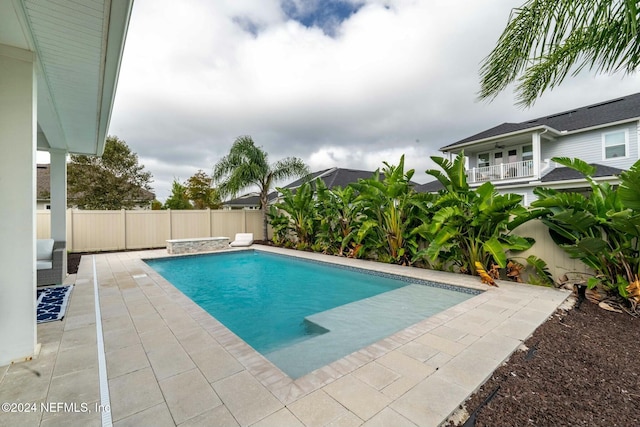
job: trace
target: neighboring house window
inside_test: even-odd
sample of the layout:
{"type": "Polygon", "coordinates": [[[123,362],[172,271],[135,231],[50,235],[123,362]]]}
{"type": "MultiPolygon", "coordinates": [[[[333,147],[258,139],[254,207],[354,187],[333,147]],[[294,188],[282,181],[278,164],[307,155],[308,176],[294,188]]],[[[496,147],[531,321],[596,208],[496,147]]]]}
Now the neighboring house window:
{"type": "Polygon", "coordinates": [[[477,166],[480,167],[488,167],[490,164],[490,154],[488,153],[481,153],[479,154],[478,155],[478,161],[477,166]]]}
{"type": "Polygon", "coordinates": [[[495,152],[494,155],[494,163],[495,165],[499,165],[503,163],[503,152],[499,151],[501,152],[495,152]]]}
{"type": "Polygon", "coordinates": [[[529,145],[524,145],[522,148],[522,161],[534,160],[533,159],[533,147],[530,143],[529,145]]]}
{"type": "Polygon", "coordinates": [[[625,157],[627,156],[628,134],[626,130],[613,132],[604,133],[602,137],[603,141],[603,145],[604,159],[609,159],[625,157]]]}

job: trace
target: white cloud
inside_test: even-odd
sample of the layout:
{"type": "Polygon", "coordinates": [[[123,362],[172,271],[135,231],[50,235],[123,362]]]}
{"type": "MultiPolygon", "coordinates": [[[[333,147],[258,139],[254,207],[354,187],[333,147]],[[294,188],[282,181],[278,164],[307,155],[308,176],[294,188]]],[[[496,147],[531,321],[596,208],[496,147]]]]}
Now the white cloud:
{"type": "Polygon", "coordinates": [[[542,97],[531,111],[517,110],[512,93],[503,93],[492,103],[477,102],[479,64],[493,47],[508,18],[511,8],[520,5],[521,1],[466,2],[463,8],[455,2],[406,0],[370,0],[340,26],[332,38],[318,28],[308,28],[286,17],[276,0],[250,0],[214,2],[203,0],[136,0],[132,14],[111,125],[109,132],[125,140],[155,177],[155,189],[159,198],[167,198],[174,175],[184,180],[199,169],[209,172],[217,160],[227,153],[235,137],[248,134],[269,153],[271,161],[290,155],[302,157],[314,170],[336,166],[373,170],[382,166],[382,161],[397,162],[403,152],[416,170],[415,180],[427,181],[423,170],[431,166],[428,159],[438,148],[506,121],[520,121],[637,91],[638,78],[579,76],[542,97]]]}

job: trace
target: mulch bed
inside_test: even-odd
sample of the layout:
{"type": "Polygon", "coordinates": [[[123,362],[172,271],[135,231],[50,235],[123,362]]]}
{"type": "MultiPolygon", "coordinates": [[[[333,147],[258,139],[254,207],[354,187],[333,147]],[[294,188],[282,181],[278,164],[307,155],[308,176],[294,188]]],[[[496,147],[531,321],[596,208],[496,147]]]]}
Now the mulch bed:
{"type": "MultiPolygon", "coordinates": [[[[528,350],[515,352],[508,361],[494,372],[492,376],[465,404],[466,410],[472,414],[478,408],[475,419],[475,427],[526,426],[640,426],[640,319],[629,315],[605,311],[587,300],[568,311],[558,311],[547,321],[524,343],[528,350]],[[487,404],[481,404],[499,387],[494,396],[487,404]]],[[[68,254],[68,272],[76,274],[81,254],[68,254]]],[[[474,425],[469,419],[465,427],[474,425]]]]}
{"type": "Polygon", "coordinates": [[[81,258],[83,254],[79,253],[68,253],[67,258],[67,273],[70,274],[77,274],[78,268],[81,258]]]}
{"type": "MultiPolygon", "coordinates": [[[[638,363],[640,352],[640,318],[604,310],[585,300],[583,303],[567,312],[558,311],[552,318],[539,327],[525,343],[527,350],[518,351],[502,366],[495,371],[492,376],[464,405],[469,414],[481,406],[476,415],[475,427],[518,426],[640,426],[640,367],[638,363]],[[487,404],[480,406],[498,386],[498,391],[487,404]]],[[[465,427],[475,425],[470,421],[465,427]]]]}

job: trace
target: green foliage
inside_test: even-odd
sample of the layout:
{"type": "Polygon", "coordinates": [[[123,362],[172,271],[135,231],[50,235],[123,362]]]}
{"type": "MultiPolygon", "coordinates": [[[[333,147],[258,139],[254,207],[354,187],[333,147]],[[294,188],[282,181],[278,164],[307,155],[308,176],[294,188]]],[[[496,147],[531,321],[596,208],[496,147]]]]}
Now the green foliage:
{"type": "Polygon", "coordinates": [[[315,184],[317,199],[317,216],[318,220],[317,241],[320,249],[323,253],[354,257],[361,253],[362,245],[358,242],[356,234],[360,226],[362,218],[359,206],[356,202],[356,190],[349,185],[345,188],[337,187],[329,190],[321,179],[317,179],[315,184]]]}
{"type": "Polygon", "coordinates": [[[636,163],[627,171],[622,172],[621,177],[621,183],[618,189],[618,194],[624,206],[635,211],[640,212],[640,163],[636,163]]]}
{"type": "Polygon", "coordinates": [[[272,228],[273,234],[272,241],[277,245],[284,245],[290,241],[289,236],[289,217],[283,212],[278,209],[273,205],[269,206],[268,219],[270,223],[272,228]]]}
{"type": "Polygon", "coordinates": [[[355,201],[364,217],[360,229],[355,233],[354,244],[365,245],[365,252],[373,253],[380,261],[406,265],[412,264],[419,249],[418,235],[412,231],[422,224],[433,196],[429,194],[416,193],[411,182],[414,170],[404,171],[404,155],[397,166],[391,165],[385,162],[382,171],[384,179],[377,170],[372,178],[360,181],[350,185],[359,193],[355,201]]]}
{"type": "Polygon", "coordinates": [[[539,199],[532,203],[532,214],[539,218],[549,229],[551,237],[570,257],[579,259],[596,273],[589,281],[590,288],[600,284],[626,298],[625,288],[640,272],[640,213],[636,189],[640,187],[640,161],[636,162],[630,170],[621,174],[621,184],[617,189],[606,183],[597,182],[590,176],[595,170],[581,161],[554,157],[554,161],[583,173],[591,188],[591,195],[587,197],[576,193],[563,193],[545,187],[534,190],[539,199]]]}
{"type": "Polygon", "coordinates": [[[440,269],[456,265],[460,271],[475,273],[475,260],[489,266],[492,262],[505,268],[507,261],[506,252],[527,250],[534,241],[513,234],[510,227],[516,219],[523,223],[521,216],[527,211],[520,205],[521,197],[510,194],[500,196],[489,182],[474,191],[468,186],[464,169],[464,159],[462,154],[452,162],[441,158],[433,159],[444,171],[428,171],[442,182],[446,189],[438,195],[415,192],[411,180],[414,170],[404,171],[404,155],[397,166],[385,162],[382,171],[376,171],[371,178],[361,180],[346,187],[329,190],[321,180],[304,184],[295,191],[279,189],[282,193],[282,201],[272,208],[269,215],[274,233],[274,241],[279,244],[289,244],[337,255],[373,259],[383,262],[411,265],[417,263],[440,269]]]}
{"type": "Polygon", "coordinates": [[[507,263],[506,251],[524,251],[532,246],[533,240],[511,234],[513,221],[524,222],[525,208],[521,206],[521,196],[512,194],[500,195],[489,181],[473,191],[467,183],[464,168],[464,153],[460,153],[453,162],[439,157],[431,157],[444,171],[430,170],[426,172],[437,178],[445,188],[431,207],[432,217],[415,231],[425,237],[429,243],[427,248],[417,253],[440,266],[454,265],[462,272],[476,275],[476,262],[479,262],[486,268],[495,263],[501,268],[505,268],[507,263]]]}
{"type": "Polygon", "coordinates": [[[67,179],[69,202],[81,209],[98,210],[111,210],[128,209],[141,205],[148,205],[150,193],[151,173],[144,170],[144,166],[138,164],[138,156],[130,150],[125,141],[119,139],[115,136],[109,136],[106,141],[103,156],[71,155],[70,162],[67,167],[67,179]]]}
{"type": "Polygon", "coordinates": [[[290,189],[284,188],[277,188],[282,194],[282,201],[274,205],[274,207],[286,213],[288,220],[288,229],[296,238],[296,244],[299,249],[305,249],[311,246],[315,241],[315,235],[318,222],[316,217],[316,213],[314,195],[311,184],[306,182],[296,189],[295,192],[290,189]]]}
{"type": "Polygon", "coordinates": [[[640,45],[638,35],[638,24],[639,10],[636,1],[592,0],[529,0],[522,6],[514,10],[505,29],[494,48],[481,67],[481,98],[493,98],[514,81],[518,80],[517,93],[521,105],[530,106],[545,90],[559,85],[572,69],[574,75],[586,67],[600,73],[609,73],[623,70],[629,73],[634,72],[640,63],[640,45]]]}
{"type": "Polygon", "coordinates": [[[219,193],[212,185],[213,179],[201,170],[198,170],[194,175],[189,178],[185,184],[186,195],[193,203],[194,209],[221,209],[222,204],[219,193]]]}
{"type": "Polygon", "coordinates": [[[553,286],[554,282],[551,274],[545,261],[539,258],[534,255],[530,255],[526,260],[528,265],[533,268],[534,273],[533,276],[529,278],[529,282],[533,284],[537,284],[547,286],[553,286]]]}
{"type": "Polygon", "coordinates": [[[180,183],[177,179],[174,179],[172,186],[172,193],[170,197],[166,200],[164,205],[164,209],[181,210],[193,209],[193,206],[189,200],[187,193],[186,187],[180,183]]]}
{"type": "Polygon", "coordinates": [[[235,196],[241,191],[254,186],[258,188],[260,200],[260,205],[263,215],[263,239],[268,239],[267,230],[268,218],[267,214],[268,204],[268,195],[276,181],[294,177],[301,177],[309,173],[308,168],[301,159],[294,157],[285,158],[273,164],[269,163],[267,154],[261,147],[257,147],[250,136],[241,136],[235,140],[228,154],[222,158],[214,167],[212,178],[218,183],[218,189],[221,197],[235,196]]]}

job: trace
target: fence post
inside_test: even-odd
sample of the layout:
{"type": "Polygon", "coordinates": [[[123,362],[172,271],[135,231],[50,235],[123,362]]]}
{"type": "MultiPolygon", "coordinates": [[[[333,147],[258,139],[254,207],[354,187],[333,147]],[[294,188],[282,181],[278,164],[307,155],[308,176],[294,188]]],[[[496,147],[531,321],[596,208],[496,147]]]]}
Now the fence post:
{"type": "Polygon", "coordinates": [[[67,230],[66,243],[68,252],[69,251],[73,251],[73,218],[72,209],[68,208],[67,208],[66,212],[67,230]]]}
{"type": "Polygon", "coordinates": [[[123,207],[121,210],[122,231],[122,236],[121,247],[125,250],[127,249],[127,245],[126,242],[127,238],[126,219],[126,211],[123,207]]]}
{"type": "Polygon", "coordinates": [[[246,209],[242,209],[243,217],[243,228],[242,232],[245,233],[247,232],[247,226],[246,209]]]}
{"type": "Polygon", "coordinates": [[[173,239],[172,228],[172,216],[171,209],[167,209],[167,213],[169,217],[168,223],[169,229],[169,234],[168,232],[169,238],[169,239],[173,239]]]}
{"type": "Polygon", "coordinates": [[[213,237],[212,234],[212,219],[211,210],[210,208],[206,208],[208,224],[207,226],[208,230],[208,237],[213,237]]]}

